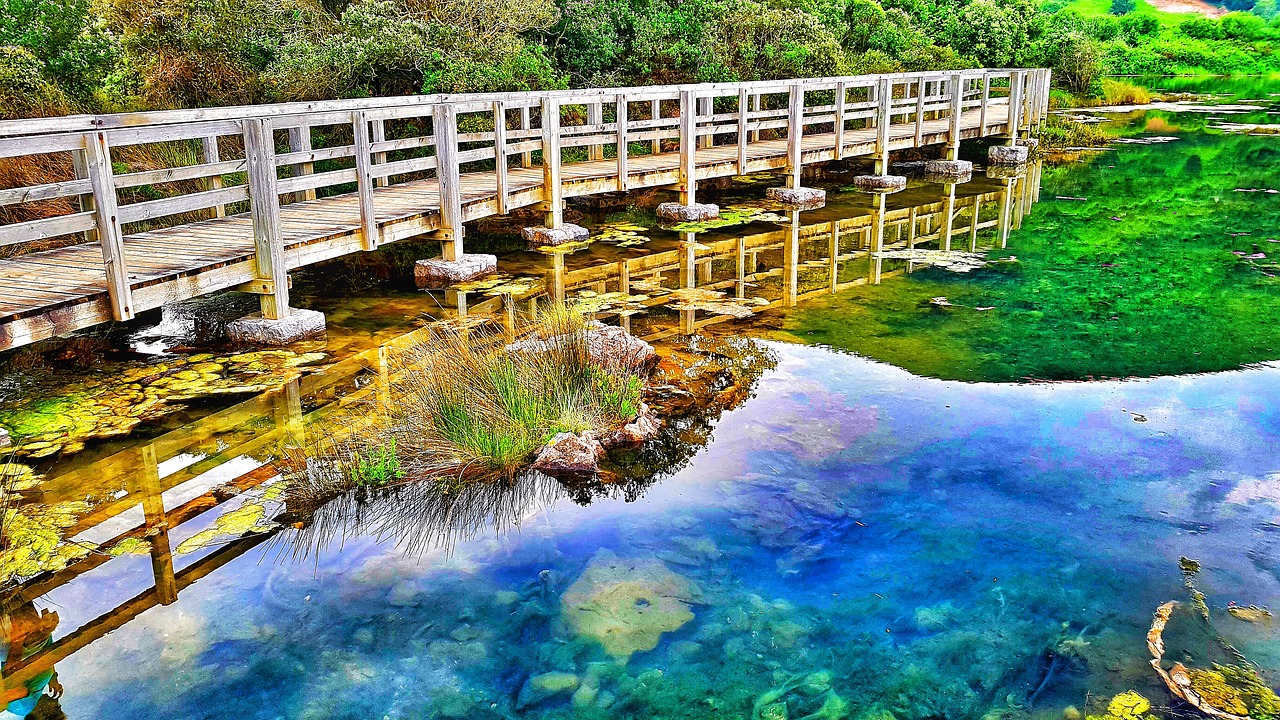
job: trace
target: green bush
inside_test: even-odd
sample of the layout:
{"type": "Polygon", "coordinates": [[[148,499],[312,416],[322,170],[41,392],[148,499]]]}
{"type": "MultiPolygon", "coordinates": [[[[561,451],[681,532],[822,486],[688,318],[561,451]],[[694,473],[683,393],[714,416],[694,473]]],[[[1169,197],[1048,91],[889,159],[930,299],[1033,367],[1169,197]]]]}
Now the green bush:
{"type": "Polygon", "coordinates": [[[69,111],[70,103],[61,90],[44,76],[44,63],[28,49],[15,46],[0,47],[0,119],[43,116],[63,114],[69,111]]]}
{"type": "Polygon", "coordinates": [[[1228,38],[1244,40],[1257,40],[1271,36],[1265,20],[1257,15],[1244,12],[1234,12],[1223,16],[1219,20],[1220,27],[1223,35],[1228,38]]]}
{"type": "Polygon", "coordinates": [[[1132,40],[1158,34],[1160,30],[1160,22],[1154,15],[1129,13],[1120,19],[1121,30],[1125,36],[1132,40]]]}
{"type": "Polygon", "coordinates": [[[1178,31],[1185,36],[1198,39],[1221,39],[1223,35],[1221,26],[1214,20],[1203,17],[1195,17],[1181,22],[1178,26],[1178,31]]]}

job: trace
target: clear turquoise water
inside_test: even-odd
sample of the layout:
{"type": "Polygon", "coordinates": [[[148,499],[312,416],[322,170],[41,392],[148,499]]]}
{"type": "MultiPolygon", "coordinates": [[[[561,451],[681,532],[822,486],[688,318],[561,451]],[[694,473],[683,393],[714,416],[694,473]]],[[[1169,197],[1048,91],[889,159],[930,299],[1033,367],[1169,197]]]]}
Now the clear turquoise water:
{"type": "MultiPolygon", "coordinates": [[[[1184,597],[1177,557],[1198,557],[1207,568],[1203,584],[1219,612],[1227,601],[1265,604],[1278,594],[1280,487],[1274,450],[1280,438],[1280,367],[1145,381],[1043,385],[978,385],[922,379],[893,367],[813,348],[778,345],[779,366],[761,381],[756,397],[721,419],[712,444],[687,467],[632,502],[601,500],[583,508],[563,499],[530,507],[517,531],[481,534],[445,552],[406,556],[393,539],[352,538],[301,563],[281,558],[279,545],[255,548],[183,592],[177,604],[148,612],[60,665],[67,716],[89,718],[750,717],[755,699],[797,673],[830,672],[830,687],[849,703],[852,718],[885,709],[899,718],[978,718],[990,712],[1058,716],[1064,706],[1130,688],[1163,699],[1145,663],[1144,632],[1156,604],[1184,597]],[[558,626],[559,595],[603,549],[624,558],[657,559],[702,588],[692,621],[622,667],[558,626]],[[618,698],[609,710],[553,701],[516,713],[513,702],[528,675],[557,670],[584,674],[592,662],[605,662],[601,690],[618,698]],[[1088,642],[1077,654],[1062,651],[1064,638],[1088,642]]],[[[48,596],[71,628],[105,609],[97,602],[150,575],[147,557],[112,562],[110,572],[48,596]]],[[[1280,645],[1254,626],[1223,617],[1221,625],[1263,667],[1278,667],[1280,645]]],[[[792,718],[816,702],[796,690],[792,718]]]]}

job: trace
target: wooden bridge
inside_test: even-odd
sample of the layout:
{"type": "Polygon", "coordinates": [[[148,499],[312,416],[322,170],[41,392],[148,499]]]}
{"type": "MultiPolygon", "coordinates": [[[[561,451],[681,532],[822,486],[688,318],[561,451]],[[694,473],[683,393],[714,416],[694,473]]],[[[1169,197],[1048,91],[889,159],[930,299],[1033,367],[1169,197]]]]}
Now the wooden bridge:
{"type": "Polygon", "coordinates": [[[871,155],[883,174],[891,150],[945,144],[953,157],[961,139],[1000,136],[1011,142],[1043,120],[1048,108],[1049,71],[1035,69],[932,72],[758,82],[469,95],[435,95],[0,122],[0,161],[48,171],[42,182],[0,190],[0,351],[212,292],[231,288],[260,294],[263,318],[278,319],[289,316],[289,270],[431,232],[441,238],[445,260],[462,257],[463,223],[533,205],[545,212],[547,227],[561,227],[566,197],[672,185],[692,204],[698,180],[767,171],[786,171],[788,186],[797,187],[803,164],[871,155]]]}

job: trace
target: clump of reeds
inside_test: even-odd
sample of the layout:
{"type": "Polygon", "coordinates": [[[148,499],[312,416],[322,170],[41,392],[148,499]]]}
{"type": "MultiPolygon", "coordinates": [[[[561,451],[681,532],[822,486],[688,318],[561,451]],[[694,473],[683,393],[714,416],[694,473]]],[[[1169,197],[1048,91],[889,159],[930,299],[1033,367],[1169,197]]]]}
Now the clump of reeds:
{"type": "Polygon", "coordinates": [[[1053,151],[1074,148],[1105,147],[1110,144],[1113,137],[1096,124],[1082,123],[1064,119],[1055,115],[1049,115],[1039,129],[1040,151],[1053,151]]]}
{"type": "Polygon", "coordinates": [[[1151,92],[1146,88],[1123,80],[1107,78],[1102,80],[1102,98],[1105,105],[1144,105],[1151,102],[1151,92]]]}
{"type": "Polygon", "coordinates": [[[357,416],[338,421],[292,465],[300,470],[292,480],[294,497],[314,505],[352,489],[433,481],[447,490],[480,481],[514,477],[556,433],[611,429],[634,418],[639,411],[643,378],[624,365],[601,362],[590,353],[588,324],[579,313],[557,306],[518,320],[515,328],[496,324],[467,327],[445,324],[425,330],[419,342],[391,351],[385,389],[357,416]]]}

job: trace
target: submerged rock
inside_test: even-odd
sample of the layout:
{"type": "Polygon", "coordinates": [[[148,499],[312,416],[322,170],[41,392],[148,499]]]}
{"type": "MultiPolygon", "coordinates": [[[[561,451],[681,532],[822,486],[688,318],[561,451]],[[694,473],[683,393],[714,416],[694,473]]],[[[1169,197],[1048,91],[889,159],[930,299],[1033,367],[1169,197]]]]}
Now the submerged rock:
{"type": "Polygon", "coordinates": [[[689,605],[700,600],[701,592],[693,582],[673,572],[663,563],[654,559],[627,560],[619,558],[611,551],[602,548],[591,560],[582,574],[561,596],[563,619],[576,634],[600,642],[607,654],[623,664],[635,653],[655,649],[663,633],[672,632],[682,627],[695,617],[689,605]]]}
{"type": "Polygon", "coordinates": [[[643,406],[636,418],[614,431],[601,438],[601,443],[606,447],[624,446],[641,444],[657,436],[660,430],[660,421],[647,406],[643,406]]]}
{"type": "Polygon", "coordinates": [[[577,675],[565,672],[549,672],[538,675],[531,676],[521,688],[516,703],[516,710],[522,710],[559,696],[568,696],[578,689],[580,681],[577,675]]]}

